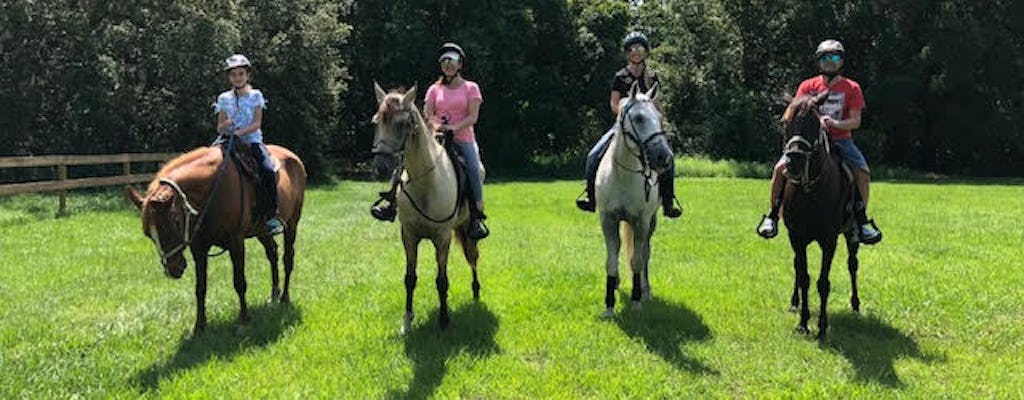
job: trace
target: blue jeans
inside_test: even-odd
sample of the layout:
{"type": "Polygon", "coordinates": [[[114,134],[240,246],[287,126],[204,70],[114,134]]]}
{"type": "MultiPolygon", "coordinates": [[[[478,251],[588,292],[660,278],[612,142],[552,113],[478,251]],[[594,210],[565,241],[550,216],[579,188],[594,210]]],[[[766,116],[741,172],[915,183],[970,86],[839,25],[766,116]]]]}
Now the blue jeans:
{"type": "Polygon", "coordinates": [[[870,172],[867,162],[861,151],[859,149],[854,143],[852,138],[848,138],[834,141],[832,143],[836,151],[838,151],[842,159],[849,165],[862,170],[866,172],[870,172]]]}
{"type": "Polygon", "coordinates": [[[475,203],[483,203],[482,184],[482,180],[480,166],[479,148],[475,142],[464,143],[456,142],[454,143],[465,162],[465,170],[471,197],[475,203]]]}

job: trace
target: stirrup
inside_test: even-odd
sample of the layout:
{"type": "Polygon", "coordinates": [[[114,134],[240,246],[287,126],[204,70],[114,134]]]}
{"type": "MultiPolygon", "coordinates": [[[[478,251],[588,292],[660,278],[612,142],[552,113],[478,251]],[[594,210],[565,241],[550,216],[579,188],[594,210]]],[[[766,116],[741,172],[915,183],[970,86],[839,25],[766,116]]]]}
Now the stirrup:
{"type": "Polygon", "coordinates": [[[386,199],[382,198],[376,201],[370,208],[370,212],[373,217],[379,220],[389,222],[393,222],[395,218],[397,213],[393,202],[389,202],[387,206],[380,206],[380,204],[386,199]]]}
{"type": "Polygon", "coordinates": [[[769,218],[767,214],[763,214],[762,219],[755,229],[758,235],[766,239],[770,239],[776,237],[778,233],[778,223],[776,220],[769,218]],[[772,229],[762,232],[761,227],[765,224],[766,220],[772,221],[772,229]]]}
{"type": "Polygon", "coordinates": [[[882,240],[882,231],[878,228],[873,219],[872,219],[863,224],[858,224],[857,229],[857,233],[859,237],[861,243],[868,245],[872,245],[877,243],[882,240]],[[870,238],[863,235],[861,230],[863,225],[870,225],[873,230],[878,234],[870,238]]]}
{"type": "Polygon", "coordinates": [[[668,202],[662,205],[664,215],[669,218],[679,218],[683,213],[682,207],[677,198],[673,196],[672,201],[668,202]]]}
{"type": "Polygon", "coordinates": [[[270,235],[278,235],[284,232],[285,226],[283,222],[277,217],[275,216],[268,219],[265,224],[265,228],[270,235]]]}
{"type": "Polygon", "coordinates": [[[480,240],[485,238],[489,236],[490,232],[486,225],[484,224],[483,219],[471,219],[467,234],[471,239],[476,240],[480,240]]]}
{"type": "Polygon", "coordinates": [[[580,210],[588,212],[595,212],[595,202],[587,196],[587,191],[585,190],[576,198],[576,205],[580,210]]]}

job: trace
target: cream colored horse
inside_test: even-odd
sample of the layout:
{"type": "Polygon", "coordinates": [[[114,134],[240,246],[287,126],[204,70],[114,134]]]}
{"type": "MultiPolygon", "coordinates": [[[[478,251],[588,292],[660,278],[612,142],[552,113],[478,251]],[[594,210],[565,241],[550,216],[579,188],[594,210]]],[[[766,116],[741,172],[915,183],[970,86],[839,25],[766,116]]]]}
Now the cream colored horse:
{"type": "Polygon", "coordinates": [[[416,270],[418,244],[425,239],[433,242],[438,270],[436,283],[439,299],[439,322],[442,330],[449,324],[447,297],[449,283],[446,270],[453,231],[463,248],[464,254],[472,270],[474,299],[479,299],[480,286],[477,275],[477,262],[479,255],[477,242],[466,236],[469,222],[469,209],[454,166],[444,149],[429,130],[423,116],[414,103],[417,92],[415,87],[404,94],[396,91],[386,94],[376,82],[374,88],[379,108],[373,119],[376,126],[373,152],[393,155],[404,154],[404,169],[396,196],[402,239],[406,255],[406,310],[403,321],[402,334],[409,332],[413,318],[413,294],[417,280],[416,270]]]}
{"type": "Polygon", "coordinates": [[[607,270],[605,316],[610,317],[614,315],[615,295],[619,282],[618,264],[620,247],[624,242],[626,255],[633,273],[633,284],[631,296],[634,308],[639,308],[641,298],[651,298],[648,276],[648,264],[651,251],[650,240],[656,226],[656,212],[659,206],[658,179],[669,167],[673,160],[673,155],[662,127],[662,117],[655,105],[652,97],[657,88],[653,86],[647,93],[640,93],[634,83],[629,96],[621,100],[613,138],[599,165],[596,178],[596,199],[607,250],[606,266],[607,270]]]}

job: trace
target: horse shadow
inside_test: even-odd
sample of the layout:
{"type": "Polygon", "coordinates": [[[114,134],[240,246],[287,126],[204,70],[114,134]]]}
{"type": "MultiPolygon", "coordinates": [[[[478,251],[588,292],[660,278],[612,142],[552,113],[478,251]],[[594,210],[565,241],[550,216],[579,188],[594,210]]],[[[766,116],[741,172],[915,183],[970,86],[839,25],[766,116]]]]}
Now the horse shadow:
{"type": "Polygon", "coordinates": [[[415,327],[404,337],[405,355],[414,363],[414,376],[407,390],[403,393],[395,391],[388,393],[387,398],[396,399],[422,399],[431,398],[447,372],[447,360],[464,352],[476,358],[488,357],[501,351],[494,339],[499,324],[495,315],[482,302],[473,302],[452,311],[450,315],[451,323],[445,331],[440,331],[437,311],[430,311],[431,316],[428,321],[415,327]]]}
{"type": "Polygon", "coordinates": [[[263,347],[278,341],[289,328],[302,323],[301,310],[289,304],[271,303],[263,303],[250,308],[251,321],[240,334],[236,320],[232,319],[214,321],[208,325],[203,333],[197,336],[192,334],[180,341],[173,357],[163,361],[159,361],[134,376],[131,382],[144,393],[156,389],[164,378],[172,376],[181,371],[193,368],[212,359],[230,359],[248,349],[263,347]]]}
{"type": "Polygon", "coordinates": [[[913,357],[927,362],[942,361],[939,357],[923,354],[916,341],[875,316],[859,315],[848,312],[830,315],[830,325],[831,333],[820,345],[844,356],[853,366],[858,381],[873,381],[892,388],[900,388],[905,386],[894,369],[894,360],[903,357],[913,357]]]}
{"type": "Polygon", "coordinates": [[[617,324],[629,337],[642,340],[649,350],[680,369],[695,373],[717,375],[718,371],[683,353],[681,347],[688,342],[706,341],[714,335],[697,313],[683,305],[668,303],[661,299],[655,298],[644,302],[642,310],[632,310],[628,308],[615,318],[617,324]]]}

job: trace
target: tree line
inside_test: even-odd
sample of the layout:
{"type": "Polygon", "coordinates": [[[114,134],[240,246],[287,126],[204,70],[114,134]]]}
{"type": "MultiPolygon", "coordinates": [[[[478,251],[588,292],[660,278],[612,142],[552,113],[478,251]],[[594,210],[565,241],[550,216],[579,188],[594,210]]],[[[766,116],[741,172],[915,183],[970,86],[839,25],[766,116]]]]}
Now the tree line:
{"type": "Polygon", "coordinates": [[[374,80],[386,87],[425,87],[437,80],[436,50],[443,41],[458,41],[466,50],[465,76],[479,83],[485,98],[477,128],[484,158],[490,169],[512,173],[550,164],[580,165],[585,150],[613,121],[607,102],[612,74],[626,63],[620,41],[629,30],[645,31],[653,43],[650,65],[661,75],[663,109],[676,152],[753,161],[771,161],[778,153],[777,119],[783,107],[781,96],[815,73],[812,55],[815,45],[824,38],[840,39],[848,49],[844,73],[862,84],[867,102],[862,128],[853,135],[872,163],[949,174],[1000,176],[1024,174],[1024,1],[917,0],[803,1],[787,0],[567,0],[376,0],[331,2],[318,0],[59,2],[0,1],[0,139],[2,155],[182,151],[211,142],[214,133],[211,103],[228,85],[219,65],[231,53],[245,53],[256,65],[254,85],[264,90],[269,102],[264,125],[268,142],[284,144],[299,153],[315,178],[354,172],[369,158],[374,80]]]}

